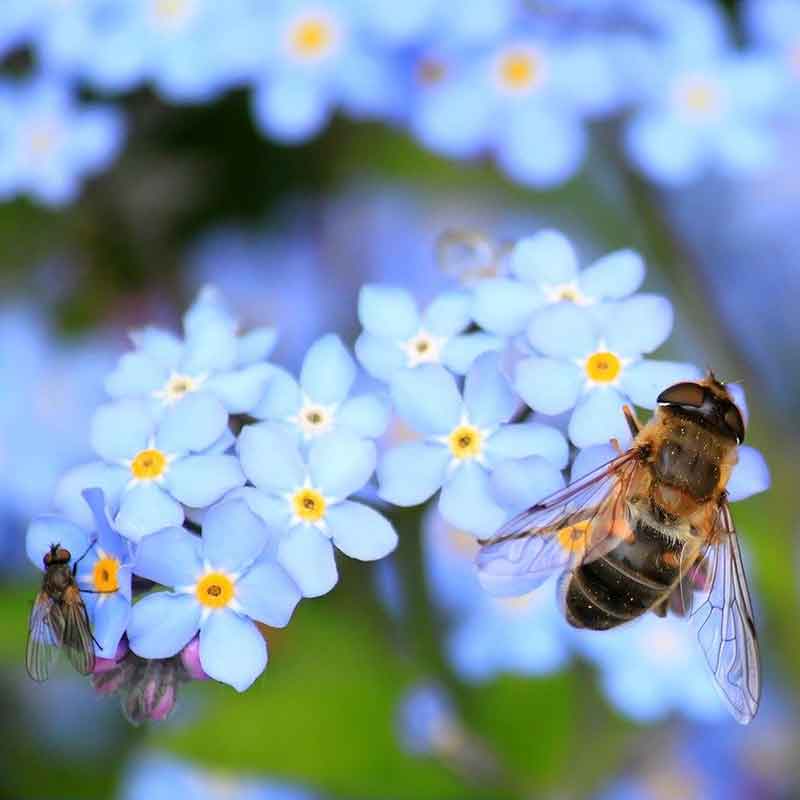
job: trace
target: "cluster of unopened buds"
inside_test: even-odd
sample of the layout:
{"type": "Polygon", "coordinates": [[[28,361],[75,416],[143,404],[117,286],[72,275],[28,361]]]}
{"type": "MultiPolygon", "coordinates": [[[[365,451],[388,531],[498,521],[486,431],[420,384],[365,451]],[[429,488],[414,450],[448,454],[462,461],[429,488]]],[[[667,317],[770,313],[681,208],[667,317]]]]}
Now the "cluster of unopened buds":
{"type": "MultiPolygon", "coordinates": [[[[135,349],[123,356],[105,384],[111,400],[95,412],[90,440],[98,459],[66,473],[55,492],[55,514],[34,519],[27,534],[27,556],[46,576],[32,615],[28,667],[33,678],[45,679],[54,654],[62,649],[103,695],[119,691],[125,715],[134,722],[168,716],[182,681],[211,678],[245,691],[267,666],[268,654],[263,630],[287,625],[300,599],[325,595],[338,581],[335,551],[362,561],[380,560],[396,549],[397,533],[377,507],[420,505],[439,493],[438,512],[448,523],[479,538],[488,537],[513,516],[565,484],[564,472],[607,459],[608,439],[631,440],[621,408],[627,403],[651,409],[664,386],[701,375],[693,365],[648,359],[672,331],[672,307],[664,297],[635,293],[645,278],[643,261],[632,251],[613,252],[581,271],[572,245],[559,231],[545,230],[495,253],[494,263],[436,297],[423,311],[403,288],[369,285],[361,290],[358,312],[363,329],[354,349],[365,374],[337,335],[325,335],[310,347],[297,378],[269,361],[276,333],[265,327],[242,332],[214,289],[205,289],[184,317],[184,336],[150,327],[131,334],[135,349]]],[[[733,499],[767,488],[768,474],[758,451],[743,446],[729,489],[733,499]]]]}

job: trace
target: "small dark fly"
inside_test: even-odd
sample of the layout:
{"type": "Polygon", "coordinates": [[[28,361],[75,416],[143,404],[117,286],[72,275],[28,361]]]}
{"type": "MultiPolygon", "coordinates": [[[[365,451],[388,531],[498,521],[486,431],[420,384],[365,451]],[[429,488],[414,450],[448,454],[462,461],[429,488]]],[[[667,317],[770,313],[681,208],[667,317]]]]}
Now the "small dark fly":
{"type": "Polygon", "coordinates": [[[26,665],[28,673],[33,680],[40,682],[47,680],[50,669],[60,649],[64,649],[71,663],[80,674],[88,675],[93,671],[95,664],[94,640],[87,612],[75,576],[79,559],[70,567],[71,553],[59,544],[52,544],[43,559],[45,570],[41,589],[36,598],[30,617],[29,632],[26,655],[26,665]]]}

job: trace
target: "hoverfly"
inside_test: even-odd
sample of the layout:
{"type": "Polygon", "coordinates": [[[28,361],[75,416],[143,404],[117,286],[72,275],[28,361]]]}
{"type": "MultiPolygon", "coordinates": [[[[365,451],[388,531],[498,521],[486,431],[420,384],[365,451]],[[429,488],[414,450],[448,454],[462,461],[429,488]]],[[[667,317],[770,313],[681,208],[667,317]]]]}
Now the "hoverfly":
{"type": "Polygon", "coordinates": [[[80,674],[88,675],[93,671],[95,664],[94,640],[87,612],[75,576],[79,559],[70,567],[71,553],[59,544],[52,544],[43,559],[45,570],[41,589],[36,598],[30,617],[29,632],[26,655],[26,667],[31,679],[41,682],[48,678],[50,668],[60,649],[64,648],[71,663],[80,674]]]}
{"type": "Polygon", "coordinates": [[[681,382],[664,390],[657,398],[657,410],[643,427],[628,406],[623,409],[634,440],[628,451],[621,453],[609,462],[513,518],[491,538],[483,541],[477,559],[480,578],[486,590],[499,595],[516,595],[531,591],[553,574],[560,573],[559,594],[567,621],[574,627],[601,630],[611,629],[651,611],[663,617],[669,609],[691,620],[716,685],[737,721],[746,725],[756,715],[761,693],[759,655],[752,606],[726,489],[745,431],[743,416],[725,386],[711,374],[700,382],[681,382]]]}

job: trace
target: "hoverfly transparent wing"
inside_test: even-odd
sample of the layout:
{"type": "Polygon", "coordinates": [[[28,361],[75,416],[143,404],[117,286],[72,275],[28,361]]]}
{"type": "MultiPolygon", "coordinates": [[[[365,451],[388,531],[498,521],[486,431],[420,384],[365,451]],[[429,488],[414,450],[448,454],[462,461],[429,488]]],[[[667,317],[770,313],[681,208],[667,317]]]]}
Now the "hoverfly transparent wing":
{"type": "Polygon", "coordinates": [[[95,659],[94,640],[87,611],[77,585],[72,585],[65,590],[62,606],[64,623],[63,646],[72,665],[80,674],[87,675],[94,671],[95,659]]]}
{"type": "Polygon", "coordinates": [[[61,608],[49,595],[42,591],[37,596],[31,612],[26,652],[26,668],[29,675],[33,680],[40,682],[47,680],[50,669],[56,658],[63,641],[65,626],[65,620],[61,608]]]}
{"type": "Polygon", "coordinates": [[[760,659],[751,600],[743,566],[739,543],[727,501],[723,501],[719,509],[714,533],[696,567],[700,572],[693,582],[696,594],[689,619],[697,634],[698,640],[719,692],[739,724],[748,724],[757,713],[761,692],[760,659]]]}
{"type": "Polygon", "coordinates": [[[476,560],[480,582],[489,593],[498,596],[512,596],[526,594],[539,586],[554,574],[572,569],[580,563],[592,560],[608,552],[630,534],[626,502],[627,490],[636,471],[642,462],[638,450],[631,449],[511,519],[490,539],[483,541],[476,560]]]}

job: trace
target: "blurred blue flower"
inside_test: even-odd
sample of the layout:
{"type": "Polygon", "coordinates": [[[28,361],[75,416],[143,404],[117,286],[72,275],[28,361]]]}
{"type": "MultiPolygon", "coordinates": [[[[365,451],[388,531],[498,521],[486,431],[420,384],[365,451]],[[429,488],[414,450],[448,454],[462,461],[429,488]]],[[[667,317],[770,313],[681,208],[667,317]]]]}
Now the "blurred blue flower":
{"type": "Polygon", "coordinates": [[[449,751],[454,743],[463,739],[464,733],[451,700],[443,688],[436,683],[420,683],[411,687],[403,696],[398,706],[396,723],[399,738],[405,750],[415,755],[429,755],[449,751]]]}
{"type": "Polygon", "coordinates": [[[499,350],[502,346],[502,339],[483,333],[463,333],[471,323],[470,311],[471,299],[467,291],[453,291],[440,294],[421,315],[412,294],[408,290],[378,285],[366,285],[360,291],[358,307],[359,318],[364,330],[355,343],[356,355],[366,370],[378,380],[389,381],[399,369],[416,367],[422,364],[442,364],[458,374],[464,374],[477,356],[490,350],[499,350]]]}
{"type": "Polygon", "coordinates": [[[227,415],[250,412],[261,399],[274,368],[262,362],[271,352],[277,336],[273,328],[258,327],[242,335],[237,335],[237,322],[223,303],[219,293],[211,287],[205,287],[183,318],[184,340],[162,329],[152,327],[132,332],[131,337],[136,349],[122,356],[116,368],[106,379],[106,390],[113,398],[140,398],[149,402],[158,417],[169,408],[179,412],[185,400],[191,397],[202,397],[208,418],[194,421],[203,428],[227,415]]]}
{"type": "Polygon", "coordinates": [[[17,83],[0,82],[0,198],[7,199],[19,194],[26,194],[46,205],[62,205],[75,199],[79,192],[83,179],[106,168],[116,156],[124,137],[124,125],[119,111],[103,105],[78,104],[67,85],[50,79],[40,78],[17,83]]]}
{"type": "Polygon", "coordinates": [[[76,575],[90,619],[97,655],[104,658],[113,657],[128,623],[131,607],[131,584],[132,576],[129,544],[112,528],[106,516],[105,502],[102,491],[92,489],[84,492],[84,499],[93,517],[93,525],[87,531],[67,519],[52,515],[45,515],[35,518],[30,524],[26,538],[26,550],[29,558],[34,565],[43,570],[43,559],[52,544],[60,544],[71,553],[70,564],[78,569],[76,575]]]}
{"type": "Polygon", "coordinates": [[[233,441],[227,427],[227,414],[209,394],[191,393],[177,405],[167,408],[159,419],[154,416],[148,403],[141,400],[127,399],[101,406],[94,415],[91,437],[92,446],[101,459],[71,470],[62,478],[56,493],[56,506],[78,523],[87,517],[79,496],[84,488],[97,487],[104,489],[118,531],[135,542],[156,531],[184,523],[185,507],[201,508],[211,505],[233,488],[243,485],[245,480],[236,457],[225,453],[233,441]]]}
{"type": "Polygon", "coordinates": [[[769,59],[754,53],[740,55],[711,53],[703,55],[666,51],[659,69],[647,88],[640,107],[629,122],[625,130],[624,143],[630,159],[648,178],[670,186],[686,185],[710,171],[733,177],[763,169],[771,164],[776,152],[775,132],[770,123],[778,107],[781,86],[779,77],[769,59]]]}
{"type": "Polygon", "coordinates": [[[305,442],[341,428],[367,438],[377,438],[383,434],[387,426],[390,412],[388,399],[371,392],[349,397],[352,388],[357,376],[357,365],[337,335],[329,334],[314,342],[302,363],[299,384],[289,372],[277,367],[272,374],[263,399],[251,412],[254,418],[282,423],[305,442]]]}
{"type": "Polygon", "coordinates": [[[331,590],[338,580],[333,545],[350,557],[365,561],[371,561],[387,556],[397,545],[397,535],[389,522],[371,507],[346,499],[364,487],[375,469],[376,449],[374,444],[343,428],[314,440],[304,458],[296,436],[277,424],[264,422],[245,427],[239,437],[238,450],[244,472],[256,488],[243,488],[230,496],[245,498],[253,511],[261,517],[278,536],[277,559],[295,580],[305,596],[320,596],[331,590]]]}
{"type": "Polygon", "coordinates": [[[623,299],[634,293],[642,283],[645,271],[643,262],[638,253],[630,250],[616,251],[597,260],[584,270],[579,272],[577,255],[570,241],[561,232],[547,229],[517,241],[509,256],[510,276],[479,280],[474,287],[473,318],[483,329],[502,336],[511,336],[522,332],[538,309],[555,303],[569,302],[579,306],[590,306],[602,301],[623,299]]]}
{"type": "Polygon", "coordinates": [[[391,393],[398,415],[415,430],[425,434],[425,440],[402,444],[385,452],[378,468],[381,498],[400,506],[416,505],[425,501],[441,488],[439,508],[443,516],[454,525],[479,535],[490,535],[513,513],[526,507],[561,485],[560,471],[568,461],[568,449],[562,435],[554,429],[538,423],[506,424],[518,407],[518,401],[500,370],[498,354],[487,353],[477,359],[466,377],[463,399],[452,375],[441,366],[430,364],[414,369],[399,369],[391,382],[391,393]]]}
{"type": "Polygon", "coordinates": [[[520,361],[515,372],[515,388],[530,407],[544,414],[556,415],[573,408],[568,427],[570,440],[579,447],[607,442],[613,437],[623,441],[630,435],[622,413],[622,404],[629,403],[652,409],[658,394],[664,387],[683,380],[695,380],[701,378],[697,367],[687,364],[642,358],[657,348],[667,339],[672,328],[673,312],[668,299],[654,295],[640,295],[622,301],[604,304],[592,313],[573,304],[559,303],[539,311],[528,326],[527,337],[534,350],[543,355],[533,355],[520,361]]]}
{"type": "Polygon", "coordinates": [[[204,516],[201,539],[182,528],[169,528],[144,539],[137,548],[135,568],[136,574],[174,589],[148,595],[134,605],[128,629],[131,650],[145,658],[165,658],[176,655],[200,630],[200,662],[206,674],[241,691],[246,690],[268,664],[266,644],[254,621],[274,627],[285,627],[301,597],[299,589],[283,568],[265,550],[271,537],[267,527],[242,501],[230,500],[212,507],[204,516]]]}

